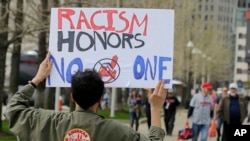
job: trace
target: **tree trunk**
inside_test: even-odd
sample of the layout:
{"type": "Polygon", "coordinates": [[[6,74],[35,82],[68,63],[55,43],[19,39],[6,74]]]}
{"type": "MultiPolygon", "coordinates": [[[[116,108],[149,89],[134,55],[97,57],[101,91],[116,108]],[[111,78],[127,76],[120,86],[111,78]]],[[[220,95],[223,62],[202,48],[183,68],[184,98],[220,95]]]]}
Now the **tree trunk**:
{"type": "Polygon", "coordinates": [[[45,109],[51,109],[51,110],[55,109],[55,103],[54,105],[55,101],[55,88],[48,88],[45,90],[45,94],[44,99],[45,99],[44,106],[45,109]]]}
{"type": "Polygon", "coordinates": [[[124,97],[124,99],[123,104],[126,105],[127,105],[127,101],[129,96],[129,88],[125,88],[124,97]]]}
{"type": "MultiPolygon", "coordinates": [[[[9,11],[8,13],[9,5],[9,1],[7,0],[1,0],[0,7],[1,9],[0,13],[1,17],[0,28],[3,32],[0,32],[0,79],[1,77],[0,82],[0,115],[2,115],[2,97],[4,88],[5,72],[6,55],[8,46],[7,42],[8,40],[8,27],[9,11]]],[[[3,131],[2,126],[2,120],[0,120],[0,132],[2,132],[3,131]]]]}
{"type": "MultiPolygon", "coordinates": [[[[47,12],[48,6],[48,0],[41,0],[41,10],[40,25],[42,30],[39,32],[38,47],[38,55],[39,63],[41,63],[45,57],[46,55],[46,51],[47,47],[46,42],[46,25],[48,10],[47,12]]],[[[43,107],[44,105],[44,98],[45,84],[45,80],[38,85],[37,91],[38,93],[36,97],[35,103],[35,107],[43,107]]]]}
{"type": "Polygon", "coordinates": [[[116,107],[117,111],[121,111],[122,109],[123,104],[122,106],[123,102],[122,101],[123,96],[122,92],[122,88],[117,88],[117,91],[116,96],[117,94],[116,98],[117,96],[116,103],[117,106],[116,107]]]}
{"type": "Polygon", "coordinates": [[[11,68],[9,90],[9,94],[10,98],[18,89],[19,81],[19,69],[20,55],[21,51],[22,35],[21,37],[23,26],[23,0],[18,0],[16,4],[17,11],[15,17],[15,26],[14,41],[14,45],[12,53],[11,62],[11,68]]]}
{"type": "MultiPolygon", "coordinates": [[[[55,94],[56,90],[55,87],[49,87],[51,88],[46,88],[45,92],[44,101],[44,108],[47,109],[51,109],[51,110],[55,109],[55,94]]],[[[59,5],[59,1],[57,0],[53,0],[52,5],[54,7],[58,7],[59,5]]]]}
{"type": "MultiPolygon", "coordinates": [[[[117,91],[116,96],[117,94],[117,99],[116,103],[117,107],[116,107],[119,112],[122,108],[122,88],[115,88],[117,89],[116,93],[117,91]]],[[[123,1],[121,0],[119,0],[119,3],[117,3],[117,7],[123,7],[123,1]]]]}

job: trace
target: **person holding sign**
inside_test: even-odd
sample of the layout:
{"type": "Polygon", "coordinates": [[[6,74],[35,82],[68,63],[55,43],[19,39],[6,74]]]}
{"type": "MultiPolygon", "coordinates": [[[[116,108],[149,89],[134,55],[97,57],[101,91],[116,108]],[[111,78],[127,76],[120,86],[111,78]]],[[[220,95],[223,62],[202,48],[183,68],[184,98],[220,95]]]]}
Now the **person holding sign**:
{"type": "Polygon", "coordinates": [[[159,81],[152,93],[150,89],[145,89],[148,95],[151,108],[151,125],[148,138],[142,134],[138,133],[128,126],[119,123],[113,120],[108,120],[97,114],[97,110],[101,102],[104,89],[104,83],[98,73],[93,69],[86,69],[82,72],[77,72],[73,75],[71,83],[71,90],[72,98],[76,104],[76,110],[70,113],[54,112],[56,111],[41,109],[35,109],[29,108],[28,103],[39,83],[48,77],[50,73],[52,65],[52,61],[50,59],[50,53],[48,53],[46,57],[40,65],[37,73],[33,79],[13,96],[8,103],[5,115],[10,124],[10,129],[17,137],[19,141],[69,141],[74,140],[97,141],[162,141],[165,135],[164,131],[161,127],[161,119],[160,114],[166,95],[166,88],[164,90],[165,80],[159,81]]]}

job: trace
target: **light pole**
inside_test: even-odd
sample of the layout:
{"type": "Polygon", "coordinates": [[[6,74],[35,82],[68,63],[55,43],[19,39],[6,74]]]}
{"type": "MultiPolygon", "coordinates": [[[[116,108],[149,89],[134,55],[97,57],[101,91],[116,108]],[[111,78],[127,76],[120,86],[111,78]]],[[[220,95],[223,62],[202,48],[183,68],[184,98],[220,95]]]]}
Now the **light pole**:
{"type": "Polygon", "coordinates": [[[192,49],[192,54],[196,55],[195,56],[194,62],[193,65],[194,63],[193,72],[193,90],[194,94],[193,92],[194,95],[196,93],[196,89],[198,88],[196,88],[197,78],[197,69],[196,71],[197,67],[197,58],[196,53],[197,55],[202,53],[199,49],[195,48],[192,49]]]}
{"type": "MultiPolygon", "coordinates": [[[[110,113],[110,117],[115,117],[115,113],[116,103],[117,96],[118,88],[112,88],[111,99],[111,106],[110,113]]],[[[116,6],[117,8],[122,7],[121,4],[122,6],[122,1],[121,0],[117,0],[116,2],[116,6]]]]}
{"type": "Polygon", "coordinates": [[[192,54],[192,50],[193,46],[194,46],[192,41],[189,41],[187,44],[187,48],[189,48],[188,64],[188,73],[187,88],[187,93],[186,91],[187,95],[187,99],[188,98],[192,95],[190,95],[191,89],[191,81],[192,75],[191,66],[192,54]]]}
{"type": "Polygon", "coordinates": [[[209,67],[211,66],[208,65],[206,65],[212,61],[211,57],[206,55],[207,54],[202,54],[203,61],[202,76],[202,83],[205,83],[203,82],[208,81],[209,83],[210,79],[210,72],[209,67]],[[206,76],[206,72],[207,72],[207,76],[206,76]],[[206,78],[204,77],[208,77],[206,78]]]}
{"type": "Polygon", "coordinates": [[[202,58],[203,58],[203,67],[202,67],[202,83],[204,83],[205,82],[205,68],[206,68],[205,64],[207,63],[205,62],[206,61],[206,57],[208,57],[205,54],[202,54],[202,58]],[[205,61],[204,61],[205,60],[205,61]]]}
{"type": "Polygon", "coordinates": [[[210,82],[210,62],[212,61],[211,57],[207,57],[207,61],[209,62],[209,66],[207,68],[207,82],[210,82]]]}

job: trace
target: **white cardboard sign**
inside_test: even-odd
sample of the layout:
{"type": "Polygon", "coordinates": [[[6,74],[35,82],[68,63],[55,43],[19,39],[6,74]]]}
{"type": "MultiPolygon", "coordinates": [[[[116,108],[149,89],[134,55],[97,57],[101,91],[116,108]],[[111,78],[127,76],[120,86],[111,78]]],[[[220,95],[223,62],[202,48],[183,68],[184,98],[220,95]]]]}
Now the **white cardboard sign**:
{"type": "Polygon", "coordinates": [[[87,68],[94,68],[102,77],[106,87],[121,87],[154,88],[158,80],[166,79],[166,88],[172,88],[173,53],[174,27],[174,10],[152,9],[137,9],[115,8],[52,8],[51,13],[50,38],[49,45],[49,49],[53,63],[53,67],[51,73],[47,79],[46,86],[51,87],[70,87],[71,77],[77,71],[83,71],[87,68]]]}

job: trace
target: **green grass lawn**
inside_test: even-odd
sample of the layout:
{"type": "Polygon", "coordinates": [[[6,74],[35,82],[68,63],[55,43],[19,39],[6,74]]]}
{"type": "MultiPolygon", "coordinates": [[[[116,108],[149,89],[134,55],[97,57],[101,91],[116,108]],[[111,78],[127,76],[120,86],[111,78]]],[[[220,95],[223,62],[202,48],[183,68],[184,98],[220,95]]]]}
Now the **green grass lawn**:
{"type": "Polygon", "coordinates": [[[106,109],[108,110],[98,110],[97,112],[98,114],[103,116],[107,119],[118,119],[125,120],[129,120],[129,115],[128,111],[124,110],[118,111],[116,111],[114,115],[116,116],[114,117],[110,117],[110,110],[106,109]]]}
{"type": "Polygon", "coordinates": [[[4,134],[2,134],[0,133],[1,134],[0,139],[0,141],[17,141],[16,137],[10,133],[10,132],[8,128],[8,122],[7,121],[3,121],[2,124],[3,124],[3,128],[4,134]]]}

